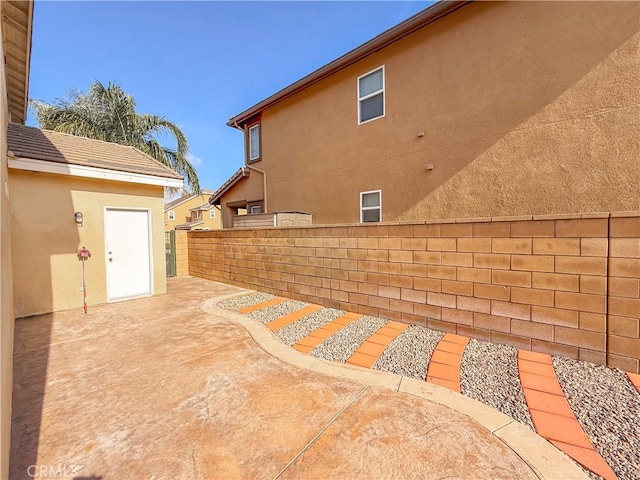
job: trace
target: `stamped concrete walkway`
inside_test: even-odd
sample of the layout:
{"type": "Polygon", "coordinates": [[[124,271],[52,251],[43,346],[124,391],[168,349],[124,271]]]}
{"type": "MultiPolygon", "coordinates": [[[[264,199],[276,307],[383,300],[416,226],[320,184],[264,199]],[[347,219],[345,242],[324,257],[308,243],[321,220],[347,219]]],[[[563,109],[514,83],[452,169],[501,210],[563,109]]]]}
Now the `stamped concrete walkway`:
{"type": "Polygon", "coordinates": [[[584,478],[584,474],[567,457],[545,440],[495,410],[442,388],[393,375],[318,360],[281,345],[264,325],[243,325],[243,317],[214,307],[215,300],[241,289],[195,278],[171,279],[167,295],[90,308],[88,316],[77,310],[19,320],[16,325],[14,394],[11,453],[11,478],[69,478],[155,478],[159,479],[276,478],[584,478]]]}

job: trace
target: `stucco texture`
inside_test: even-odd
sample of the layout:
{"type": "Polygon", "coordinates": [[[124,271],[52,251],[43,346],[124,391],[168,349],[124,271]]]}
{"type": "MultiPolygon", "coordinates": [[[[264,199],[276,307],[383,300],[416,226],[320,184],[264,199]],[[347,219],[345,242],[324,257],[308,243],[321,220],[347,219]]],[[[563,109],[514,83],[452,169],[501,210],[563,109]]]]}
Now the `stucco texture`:
{"type": "Polygon", "coordinates": [[[166,270],[164,247],[163,192],[162,187],[41,173],[28,172],[11,169],[10,176],[13,247],[15,314],[19,317],[62,310],[82,306],[82,264],[77,258],[77,249],[85,245],[92,253],[92,258],[87,261],[86,268],[88,300],[89,306],[107,302],[104,211],[105,207],[151,209],[151,233],[153,294],[166,293],[166,270]],[[76,211],[84,213],[84,225],[78,228],[73,216],[76,211]]]}
{"type": "Polygon", "coordinates": [[[262,161],[257,165],[268,172],[267,185],[269,211],[298,210],[313,213],[315,224],[359,222],[359,192],[382,189],[383,221],[443,218],[637,210],[640,206],[640,90],[640,3],[634,2],[475,2],[371,55],[262,113],[262,161]],[[360,125],[357,121],[357,77],[385,65],[385,117],[360,125]]]}

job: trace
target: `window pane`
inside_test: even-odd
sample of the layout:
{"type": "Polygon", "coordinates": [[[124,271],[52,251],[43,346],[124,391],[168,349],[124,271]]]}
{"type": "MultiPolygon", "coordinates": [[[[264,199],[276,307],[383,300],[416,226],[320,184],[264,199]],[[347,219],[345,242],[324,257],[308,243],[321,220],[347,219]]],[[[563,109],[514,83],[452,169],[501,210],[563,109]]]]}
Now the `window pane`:
{"type": "Polygon", "coordinates": [[[362,206],[365,207],[376,207],[380,206],[380,193],[378,192],[374,192],[372,193],[367,193],[362,195],[362,206]]]}
{"type": "Polygon", "coordinates": [[[379,222],[380,220],[380,210],[378,209],[374,209],[372,210],[363,210],[362,215],[362,221],[365,222],[379,222]]]}
{"type": "Polygon", "coordinates": [[[382,89],[383,87],[383,79],[382,70],[379,70],[359,79],[359,98],[361,98],[372,93],[382,89]]]}
{"type": "Polygon", "coordinates": [[[361,113],[361,117],[360,121],[362,122],[382,116],[384,114],[383,99],[383,93],[380,94],[360,102],[361,113]]]}
{"type": "Polygon", "coordinates": [[[260,157],[260,140],[259,136],[260,134],[259,129],[260,129],[259,125],[255,125],[249,129],[249,146],[250,160],[256,159],[260,157]]]}

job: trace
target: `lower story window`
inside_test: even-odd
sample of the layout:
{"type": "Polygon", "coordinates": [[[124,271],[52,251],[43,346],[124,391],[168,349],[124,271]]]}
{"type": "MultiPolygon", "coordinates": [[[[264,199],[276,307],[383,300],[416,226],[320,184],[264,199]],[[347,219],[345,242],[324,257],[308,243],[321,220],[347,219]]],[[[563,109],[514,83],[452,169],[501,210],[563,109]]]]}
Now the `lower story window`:
{"type": "Polygon", "coordinates": [[[260,214],[261,212],[261,206],[259,205],[254,205],[250,207],[250,209],[249,213],[252,214],[260,214]]]}
{"type": "Polygon", "coordinates": [[[376,190],[374,191],[360,192],[360,223],[373,222],[382,222],[381,191],[382,190],[376,190]]]}

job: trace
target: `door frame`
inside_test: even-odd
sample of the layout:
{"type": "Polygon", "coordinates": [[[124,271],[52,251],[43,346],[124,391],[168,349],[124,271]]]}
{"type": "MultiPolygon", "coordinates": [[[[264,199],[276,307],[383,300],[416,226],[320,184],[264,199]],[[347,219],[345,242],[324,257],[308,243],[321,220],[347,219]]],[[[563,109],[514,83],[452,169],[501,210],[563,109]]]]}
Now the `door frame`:
{"type": "Polygon", "coordinates": [[[104,250],[106,289],[106,295],[107,303],[112,303],[151,296],[154,295],[154,277],[153,246],[153,242],[151,212],[151,208],[138,207],[105,206],[103,207],[104,245],[104,250]],[[109,293],[109,272],[107,262],[107,211],[128,211],[145,212],[147,217],[148,246],[149,258],[149,293],[145,294],[119,298],[115,299],[111,299],[109,293]]]}

